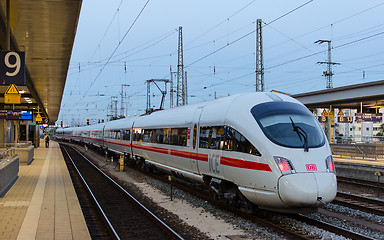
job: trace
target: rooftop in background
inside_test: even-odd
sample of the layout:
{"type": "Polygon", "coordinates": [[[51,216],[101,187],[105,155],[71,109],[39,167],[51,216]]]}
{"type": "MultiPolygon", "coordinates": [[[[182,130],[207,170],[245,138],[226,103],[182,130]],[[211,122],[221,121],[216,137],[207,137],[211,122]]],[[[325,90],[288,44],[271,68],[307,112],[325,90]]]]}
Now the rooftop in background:
{"type": "Polygon", "coordinates": [[[347,109],[360,109],[361,107],[368,108],[384,107],[384,80],[379,81],[371,82],[366,83],[347,86],[317,91],[299,94],[291,95],[295,98],[301,102],[309,108],[328,108],[332,105],[332,108],[347,109]]]}
{"type": "MultiPolygon", "coordinates": [[[[26,110],[40,107],[40,112],[49,117],[49,122],[55,122],[58,116],[69,65],[81,7],[83,0],[57,0],[53,1],[49,0],[19,0],[10,2],[11,49],[25,52],[26,70],[26,86],[18,86],[19,90],[23,90],[21,104],[15,105],[15,109],[26,110]],[[28,103],[23,97],[29,98],[32,102],[28,103]]],[[[0,33],[1,39],[0,46],[2,50],[6,49],[6,0],[0,2],[0,33]]],[[[4,93],[8,86],[3,86],[0,86],[0,109],[6,109],[13,106],[4,104],[4,93]]]]}

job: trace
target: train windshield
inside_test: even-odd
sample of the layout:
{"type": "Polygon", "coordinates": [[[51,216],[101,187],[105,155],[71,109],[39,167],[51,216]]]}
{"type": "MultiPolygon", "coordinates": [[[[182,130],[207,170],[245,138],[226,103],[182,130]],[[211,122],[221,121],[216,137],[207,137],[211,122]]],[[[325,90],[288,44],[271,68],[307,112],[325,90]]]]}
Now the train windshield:
{"type": "Polygon", "coordinates": [[[282,146],[296,148],[304,148],[304,149],[320,147],[325,144],[325,138],[321,127],[317,120],[307,108],[299,104],[288,102],[269,102],[257,105],[252,108],[251,112],[266,136],[275,143],[282,146]]]}

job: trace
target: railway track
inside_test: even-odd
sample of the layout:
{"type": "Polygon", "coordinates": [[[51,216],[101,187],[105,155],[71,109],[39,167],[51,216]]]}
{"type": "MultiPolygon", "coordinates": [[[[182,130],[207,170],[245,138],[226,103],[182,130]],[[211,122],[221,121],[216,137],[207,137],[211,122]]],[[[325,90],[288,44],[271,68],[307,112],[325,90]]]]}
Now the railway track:
{"type": "Polygon", "coordinates": [[[374,199],[360,196],[338,192],[336,198],[332,203],[358,210],[369,213],[375,214],[380,216],[384,216],[384,201],[374,199]]]}
{"type": "Polygon", "coordinates": [[[380,194],[384,195],[384,183],[382,183],[378,184],[377,182],[359,179],[350,178],[346,177],[342,177],[338,176],[337,179],[338,183],[343,183],[348,184],[359,187],[367,188],[372,190],[372,192],[374,192],[379,196],[380,194]]]}
{"type": "Polygon", "coordinates": [[[352,239],[357,240],[373,240],[375,239],[368,236],[367,236],[348,230],[344,228],[340,227],[327,223],[326,222],[314,219],[301,214],[296,215],[292,216],[292,218],[305,223],[309,225],[315,226],[317,227],[336,234],[339,235],[352,239]]]}
{"type": "MultiPolygon", "coordinates": [[[[351,239],[362,240],[372,240],[374,239],[358,233],[318,220],[313,219],[301,214],[289,215],[287,216],[280,214],[262,210],[255,210],[252,214],[246,213],[236,208],[229,207],[224,203],[219,202],[208,195],[207,192],[199,188],[189,186],[189,185],[179,181],[172,181],[173,186],[201,199],[202,199],[223,210],[229,211],[245,219],[253,222],[259,225],[272,230],[282,235],[288,239],[318,239],[322,236],[317,236],[312,233],[310,233],[304,229],[293,229],[289,221],[285,222],[280,221],[281,217],[287,217],[319,228],[351,239]]],[[[166,183],[169,179],[153,174],[148,174],[153,178],[157,179],[166,183]]]]}
{"type": "Polygon", "coordinates": [[[150,211],[123,188],[99,169],[78,151],[66,145],[61,144],[63,151],[68,157],[76,169],[78,173],[83,180],[84,184],[93,198],[99,210],[115,239],[184,239],[150,211]]]}
{"type": "MultiPolygon", "coordinates": [[[[288,239],[318,239],[322,236],[316,236],[316,234],[310,233],[304,229],[293,229],[291,225],[289,224],[290,218],[319,228],[351,239],[374,239],[357,233],[318,220],[312,219],[303,215],[292,215],[284,216],[280,214],[277,214],[266,211],[261,211],[257,210],[254,214],[247,214],[235,208],[231,208],[227,205],[223,203],[218,203],[217,200],[210,197],[204,189],[194,187],[181,181],[172,181],[172,185],[175,187],[210,203],[218,208],[232,212],[238,216],[255,223],[263,227],[270,229],[275,232],[280,234],[288,239]],[[280,222],[278,217],[288,218],[288,224],[280,222]],[[270,216],[272,216],[279,216],[276,218],[270,216]]],[[[163,182],[169,184],[168,178],[163,176],[146,172],[142,172],[152,177],[163,182]]]]}

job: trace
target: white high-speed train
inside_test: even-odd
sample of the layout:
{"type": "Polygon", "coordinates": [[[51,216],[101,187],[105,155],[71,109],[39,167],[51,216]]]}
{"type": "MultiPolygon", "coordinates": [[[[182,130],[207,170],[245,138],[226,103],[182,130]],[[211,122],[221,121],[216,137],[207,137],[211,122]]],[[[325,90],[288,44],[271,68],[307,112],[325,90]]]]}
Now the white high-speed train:
{"type": "Polygon", "coordinates": [[[336,197],[337,187],[335,171],[331,151],[323,130],[315,117],[303,104],[288,96],[275,93],[249,93],[230,96],[215,100],[154,112],[150,114],[82,127],[57,129],[57,139],[71,140],[94,145],[122,154],[128,155],[134,160],[166,170],[180,177],[205,182],[211,192],[220,198],[235,202],[245,198],[259,207],[276,211],[288,211],[315,210],[319,206],[332,201],[336,197]]]}

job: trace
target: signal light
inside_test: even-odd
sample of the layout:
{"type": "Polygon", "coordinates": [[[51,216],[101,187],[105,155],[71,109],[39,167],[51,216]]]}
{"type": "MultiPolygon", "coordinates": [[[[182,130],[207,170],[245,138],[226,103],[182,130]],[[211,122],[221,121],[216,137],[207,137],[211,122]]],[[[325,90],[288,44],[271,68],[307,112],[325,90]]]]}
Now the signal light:
{"type": "Polygon", "coordinates": [[[328,172],[335,173],[335,169],[332,155],[329,156],[325,159],[326,163],[326,167],[328,171],[328,172]]]}
{"type": "Polygon", "coordinates": [[[283,175],[294,173],[295,173],[295,171],[292,164],[291,163],[288,159],[281,157],[274,156],[274,160],[275,160],[279,168],[283,175]]]}
{"type": "Polygon", "coordinates": [[[62,128],[63,126],[63,122],[62,120],[60,124],[61,126],[62,128]]]}
{"type": "Polygon", "coordinates": [[[87,119],[87,125],[89,125],[89,119],[87,119]]]}

